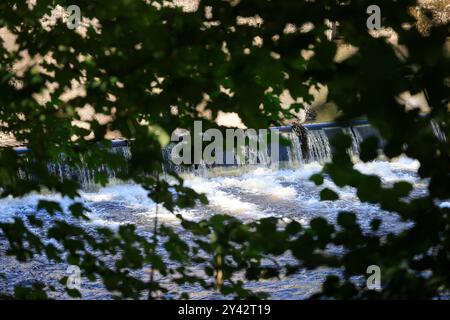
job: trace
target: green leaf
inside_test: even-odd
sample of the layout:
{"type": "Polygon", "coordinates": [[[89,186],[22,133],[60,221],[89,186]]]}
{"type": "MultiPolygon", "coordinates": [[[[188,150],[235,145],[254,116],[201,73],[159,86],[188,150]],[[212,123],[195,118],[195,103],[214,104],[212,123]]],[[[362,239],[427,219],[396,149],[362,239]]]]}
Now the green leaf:
{"type": "Polygon", "coordinates": [[[355,226],[356,224],[356,216],[354,213],[350,212],[340,212],[337,220],[338,224],[345,228],[349,228],[355,226]]]}
{"type": "Polygon", "coordinates": [[[398,197],[404,197],[408,196],[413,189],[411,183],[403,181],[399,181],[399,182],[394,183],[393,190],[398,197]]]}
{"type": "Polygon", "coordinates": [[[68,295],[72,298],[81,298],[82,296],[80,292],[76,289],[72,289],[66,288],[66,291],[68,295]]]}
{"type": "Polygon", "coordinates": [[[309,179],[309,180],[314,182],[317,186],[323,184],[324,180],[323,176],[320,174],[313,174],[309,179]]]}
{"type": "Polygon", "coordinates": [[[321,201],[331,201],[338,200],[339,198],[338,194],[332,190],[328,188],[324,188],[320,193],[320,197],[321,201]]]}
{"type": "Polygon", "coordinates": [[[360,145],[360,159],[365,162],[371,161],[377,158],[378,154],[378,138],[374,136],[364,139],[363,141],[360,145]]]}

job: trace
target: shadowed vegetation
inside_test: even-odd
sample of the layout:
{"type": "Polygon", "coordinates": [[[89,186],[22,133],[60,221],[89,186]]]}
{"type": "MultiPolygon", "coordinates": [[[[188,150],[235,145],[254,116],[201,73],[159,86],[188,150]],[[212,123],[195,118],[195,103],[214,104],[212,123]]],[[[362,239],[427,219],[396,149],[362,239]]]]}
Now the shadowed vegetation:
{"type": "MultiPolygon", "coordinates": [[[[48,190],[76,199],[81,185],[74,179],[61,180],[47,170],[47,163],[62,159],[72,166],[121,168],[126,160],[109,152],[109,135],[115,132],[134,141],[131,145],[132,158],[126,164],[127,170],[119,170],[118,178],[135,181],[146,189],[149,197],[169,210],[192,206],[207,199],[186,187],[175,172],[167,172],[178,181],[174,185],[162,178],[162,150],[171,132],[177,128],[191,128],[195,119],[204,119],[204,128],[213,127],[219,111],[236,112],[249,128],[263,128],[284,123],[296,112],[312,103],[311,88],[323,85],[328,87],[327,101],[338,107],[341,124],[365,116],[387,141],[383,153],[390,158],[403,154],[420,161],[419,176],[429,182],[428,193],[408,201],[412,186],[405,181],[386,188],[376,176],[365,175],[355,170],[346,149],[350,147],[350,137],[340,136],[333,141],[336,152],[322,173],[330,176],[338,186],[353,186],[362,201],[377,204],[383,209],[397,214],[412,226],[397,234],[381,235],[377,233],[382,221],[372,220],[372,232],[363,233],[353,212],[340,212],[337,225],[317,217],[306,227],[294,221],[283,223],[274,218],[244,223],[232,217],[220,215],[195,223],[179,217],[185,232],[194,239],[191,244],[174,229],[156,223],[153,235],[138,234],[134,225],[124,225],[116,231],[104,228],[87,231],[78,224],[60,221],[59,214],[86,220],[86,210],[80,202],[64,210],[58,202],[41,201],[35,213],[8,223],[0,223],[0,238],[8,243],[6,254],[25,262],[40,253],[51,260],[77,265],[90,281],[100,280],[116,298],[186,298],[179,286],[195,283],[207,289],[237,298],[264,297],[245,288],[245,281],[291,275],[302,268],[313,269],[324,266],[343,269],[342,276],[328,277],[316,298],[430,298],[448,295],[450,287],[450,209],[439,206],[439,202],[450,198],[449,112],[450,70],[449,21],[428,25],[426,32],[419,31],[411,11],[416,1],[282,1],[254,0],[232,1],[200,1],[197,9],[190,11],[162,5],[162,1],[76,1],[82,10],[83,26],[71,31],[60,18],[53,23],[41,21],[57,5],[68,7],[72,1],[39,0],[32,6],[23,1],[0,1],[0,25],[11,40],[0,42],[0,130],[25,143],[32,151],[26,156],[17,155],[10,147],[0,149],[0,197],[15,197],[48,190]],[[373,35],[366,28],[367,6],[378,3],[382,10],[382,24],[397,40],[384,35],[373,35]],[[335,60],[339,44],[327,38],[328,21],[339,21],[339,32],[346,44],[358,48],[344,60],[335,60]],[[371,291],[353,278],[366,275],[368,265],[379,265],[382,271],[383,291],[371,291]],[[424,95],[429,112],[427,117],[420,117],[418,109],[406,108],[399,96],[405,92],[424,95]],[[297,264],[267,266],[263,261],[276,258],[287,252],[292,253],[297,264]],[[281,108],[280,96],[287,89],[295,102],[287,108],[281,108]],[[447,140],[439,140],[431,131],[430,119],[437,123],[447,140]],[[41,209],[55,217],[46,225],[37,215],[41,209]],[[133,271],[148,269],[151,277],[138,277],[133,271]],[[331,245],[341,248],[339,256],[325,251],[331,245]],[[90,108],[95,116],[83,117],[83,108],[90,108]],[[27,173],[34,179],[22,179],[18,171],[27,173]],[[158,281],[162,276],[173,285],[158,281]],[[156,247],[162,247],[168,261],[156,247]]],[[[14,297],[23,299],[44,298],[54,289],[42,283],[16,289],[14,297]]],[[[376,141],[362,141],[361,161],[371,161],[377,156],[376,141]]],[[[333,201],[339,196],[325,188],[321,194],[323,200],[333,201]]],[[[103,186],[108,182],[104,172],[98,170],[94,180],[103,186]]],[[[79,292],[67,288],[69,296],[78,297],[79,292]]],[[[318,185],[323,181],[319,175],[312,178],[318,185]]]]}

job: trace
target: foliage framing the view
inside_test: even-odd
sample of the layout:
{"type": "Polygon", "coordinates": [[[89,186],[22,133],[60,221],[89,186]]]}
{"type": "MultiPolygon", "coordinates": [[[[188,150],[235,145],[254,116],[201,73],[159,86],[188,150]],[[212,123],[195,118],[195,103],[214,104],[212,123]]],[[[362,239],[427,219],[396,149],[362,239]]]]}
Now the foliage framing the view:
{"type": "MultiPolygon", "coordinates": [[[[57,220],[56,213],[64,211],[58,203],[40,201],[39,208],[55,215],[52,225],[46,225],[35,215],[0,225],[0,235],[9,241],[9,253],[22,262],[42,253],[50,259],[80,266],[84,276],[91,280],[101,279],[108,290],[118,297],[142,298],[187,297],[169,290],[160,277],[168,278],[172,284],[196,283],[208,289],[241,298],[258,296],[244,288],[244,280],[256,280],[290,274],[301,268],[340,267],[344,270],[342,277],[329,277],[317,297],[354,298],[429,298],[447,294],[450,287],[450,213],[448,208],[439,208],[437,201],[450,198],[449,144],[436,138],[430,127],[430,118],[439,124],[448,141],[449,70],[448,24],[430,27],[426,35],[419,33],[410,12],[416,1],[200,1],[198,9],[190,12],[162,5],[162,1],[77,1],[87,26],[84,33],[68,29],[60,18],[55,25],[43,26],[41,20],[57,4],[67,8],[73,1],[38,0],[34,6],[22,1],[5,0],[0,3],[0,25],[15,36],[15,48],[0,47],[0,131],[11,133],[31,149],[31,155],[23,158],[10,149],[0,150],[0,197],[16,196],[47,189],[75,198],[80,187],[75,180],[61,181],[47,171],[47,163],[63,159],[70,165],[121,167],[123,160],[104,151],[110,146],[105,137],[108,132],[119,131],[122,137],[132,139],[132,157],[120,178],[133,180],[146,188],[151,198],[169,209],[191,206],[206,199],[180,184],[170,185],[161,178],[161,132],[169,133],[178,128],[191,128],[194,119],[214,120],[219,111],[237,112],[247,127],[264,128],[289,118],[291,113],[280,106],[279,96],[284,90],[307,103],[311,102],[309,88],[320,83],[329,87],[328,100],[334,102],[342,112],[342,123],[365,115],[387,141],[383,153],[390,158],[403,154],[420,161],[419,176],[429,180],[429,194],[410,201],[405,200],[412,186],[404,181],[386,189],[378,177],[363,175],[354,169],[346,150],[351,143],[345,135],[333,141],[336,152],[324,169],[337,185],[355,187],[359,198],[397,214],[413,226],[399,234],[377,235],[381,221],[372,221],[373,233],[363,233],[353,213],[341,212],[335,225],[321,218],[313,219],[307,228],[294,221],[284,225],[275,219],[267,219],[248,224],[227,216],[218,215],[197,224],[180,218],[185,229],[193,234],[193,244],[188,244],[171,228],[155,225],[155,233],[149,238],[137,234],[134,226],[123,226],[116,232],[101,227],[92,235],[77,225],[57,220]],[[389,43],[384,36],[368,34],[366,7],[377,3],[382,9],[382,25],[398,35],[398,44],[389,43]],[[346,43],[357,48],[356,53],[342,61],[335,61],[338,44],[327,39],[325,20],[339,21],[339,33],[346,43]],[[365,275],[367,265],[378,264],[382,269],[383,291],[370,291],[350,278],[365,275]],[[407,111],[398,96],[406,90],[413,94],[423,92],[430,108],[429,117],[420,117],[417,110],[407,111]],[[89,127],[72,125],[74,120],[83,120],[77,110],[87,105],[110,120],[105,122],[96,117],[88,121],[89,127]],[[264,259],[273,259],[289,251],[297,259],[298,265],[265,267],[264,259]],[[77,83],[82,85],[84,93],[68,99],[62,96],[77,83]],[[330,244],[343,248],[342,256],[329,255],[325,250],[330,244]],[[150,268],[150,279],[133,276],[133,270],[150,268]],[[167,265],[155,248],[162,244],[172,263],[167,265]],[[18,68],[25,51],[33,59],[26,67],[18,68]],[[24,181],[16,175],[20,169],[34,178],[24,181]],[[48,97],[43,103],[35,96],[47,91],[48,97]],[[114,257],[115,265],[107,264],[108,257],[114,257]]],[[[53,288],[36,285],[32,288],[16,288],[16,298],[40,298],[53,288]]],[[[376,142],[367,140],[362,143],[361,159],[368,162],[376,157],[376,142]]],[[[81,219],[85,218],[85,208],[76,202],[65,214],[81,219]]],[[[336,195],[326,189],[322,192],[323,200],[333,200],[336,195]]],[[[105,172],[97,172],[96,182],[106,184],[105,172]]],[[[302,104],[292,104],[291,109],[298,109],[302,104]]],[[[75,296],[80,293],[68,289],[69,294],[75,296]]],[[[320,185],[320,175],[313,180],[320,185]]]]}

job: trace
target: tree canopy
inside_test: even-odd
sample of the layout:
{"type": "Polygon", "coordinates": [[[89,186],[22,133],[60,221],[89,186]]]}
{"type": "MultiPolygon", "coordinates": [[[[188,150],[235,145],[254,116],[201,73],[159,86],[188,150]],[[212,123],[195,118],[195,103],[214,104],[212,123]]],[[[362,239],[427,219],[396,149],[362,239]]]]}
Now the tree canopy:
{"type": "MultiPolygon", "coordinates": [[[[195,237],[194,244],[188,244],[171,228],[157,225],[151,238],[138,234],[134,226],[123,226],[116,232],[100,227],[93,235],[77,225],[55,220],[47,227],[34,215],[8,223],[0,223],[0,235],[8,240],[8,253],[22,262],[42,253],[53,260],[79,265],[84,276],[92,280],[100,278],[108,289],[121,298],[166,297],[167,287],[153,279],[154,272],[170,277],[175,284],[197,283],[209,289],[240,298],[255,296],[234,275],[242,271],[248,281],[292,273],[301,268],[340,267],[344,270],[342,277],[329,277],[317,297],[354,298],[430,298],[448,294],[450,287],[450,211],[438,203],[450,198],[449,107],[450,67],[449,22],[432,25],[426,34],[419,31],[410,9],[416,5],[416,1],[281,1],[259,0],[225,1],[201,0],[188,11],[164,1],[76,1],[82,13],[82,26],[73,30],[68,29],[62,18],[46,22],[56,4],[66,8],[73,2],[61,0],[14,1],[6,0],[0,3],[0,27],[13,36],[13,46],[0,41],[0,130],[24,142],[31,151],[25,158],[10,148],[0,149],[0,197],[18,197],[34,191],[50,190],[75,199],[81,187],[75,179],[60,180],[47,169],[47,163],[61,159],[74,166],[119,168],[126,165],[119,178],[132,180],[146,188],[150,197],[168,209],[191,206],[207,199],[186,187],[175,172],[170,172],[180,183],[172,185],[162,178],[161,150],[167,142],[166,137],[177,128],[192,128],[194,120],[200,119],[212,127],[219,111],[236,112],[249,128],[264,128],[280,124],[313,100],[309,90],[321,84],[328,87],[328,99],[339,108],[343,125],[358,117],[366,117],[385,139],[384,155],[394,157],[403,154],[420,161],[419,176],[429,181],[428,194],[407,201],[412,188],[406,181],[385,188],[376,176],[364,175],[355,170],[346,150],[350,145],[349,137],[341,136],[333,141],[336,151],[331,162],[322,170],[339,186],[354,186],[361,201],[379,204],[381,209],[396,213],[413,227],[381,238],[376,232],[382,221],[372,221],[373,234],[364,234],[352,212],[340,212],[337,226],[321,218],[315,218],[307,228],[294,221],[282,227],[274,217],[247,224],[229,216],[217,215],[200,223],[193,223],[179,216],[185,229],[195,237]],[[371,291],[352,282],[351,277],[365,274],[367,265],[380,265],[385,285],[381,292],[371,291]],[[108,152],[110,132],[119,132],[121,137],[132,139],[132,158],[125,164],[123,159],[108,152]],[[327,37],[328,21],[339,21],[339,32],[346,44],[355,48],[354,53],[342,61],[335,58],[341,44],[327,37]],[[421,116],[418,109],[408,107],[399,97],[404,92],[424,94],[429,112],[426,117],[421,116]],[[296,257],[297,264],[266,270],[262,258],[275,257],[289,251],[296,257]],[[367,30],[367,6],[380,5],[384,33],[367,30]],[[129,272],[149,265],[153,274],[149,281],[135,277],[129,272]],[[298,102],[286,109],[280,106],[280,96],[286,89],[298,102]],[[343,247],[344,255],[329,255],[323,250],[329,245],[343,247]],[[173,264],[167,264],[155,248],[162,243],[173,264]],[[100,259],[103,254],[119,257],[113,268],[100,259]],[[430,120],[438,125],[446,139],[438,139],[431,128],[430,120]],[[91,107],[95,115],[87,119],[79,111],[91,107]],[[194,273],[194,264],[205,266],[202,275],[194,273]],[[18,174],[21,170],[34,178],[24,180],[18,174]],[[44,231],[45,237],[36,235],[35,227],[44,231]]],[[[16,298],[42,298],[50,288],[36,286],[16,289],[16,298]]],[[[370,138],[361,143],[361,161],[372,161],[377,155],[375,142],[370,138]]],[[[85,220],[85,209],[81,203],[74,203],[65,214],[85,220]]],[[[51,214],[64,211],[58,203],[41,201],[37,210],[46,210],[51,214]]],[[[98,184],[107,184],[106,172],[97,171],[95,179],[98,184]]],[[[332,192],[322,192],[323,200],[337,198],[332,192]]],[[[78,292],[67,289],[70,295],[77,296],[78,292]]],[[[320,185],[320,176],[313,178],[320,185]]]]}

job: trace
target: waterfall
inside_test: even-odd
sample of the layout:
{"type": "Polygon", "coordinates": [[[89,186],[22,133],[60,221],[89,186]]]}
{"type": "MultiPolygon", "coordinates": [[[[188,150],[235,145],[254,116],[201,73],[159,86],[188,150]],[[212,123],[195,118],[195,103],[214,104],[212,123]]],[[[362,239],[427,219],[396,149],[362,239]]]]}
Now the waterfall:
{"type": "MultiPolygon", "coordinates": [[[[232,158],[234,163],[217,164],[207,164],[204,160],[196,165],[178,165],[173,162],[171,158],[171,153],[174,143],[170,144],[162,150],[163,168],[164,172],[174,171],[180,174],[188,173],[205,177],[214,170],[222,172],[231,171],[237,168],[242,168],[258,166],[269,167],[272,165],[271,153],[273,146],[267,143],[259,144],[255,144],[261,142],[261,135],[248,135],[248,142],[244,145],[240,151],[236,150],[225,150],[224,157],[228,152],[228,157],[232,158]],[[258,145],[258,148],[253,147],[258,145]]],[[[317,130],[306,130],[306,145],[304,145],[298,135],[294,131],[280,133],[282,137],[290,142],[289,145],[279,144],[279,150],[278,150],[280,165],[292,168],[297,168],[307,163],[314,162],[324,163],[331,160],[332,150],[329,139],[329,134],[326,129],[321,129],[317,130]]],[[[69,166],[64,158],[62,154],[59,160],[52,162],[47,165],[47,170],[61,181],[68,180],[74,180],[80,183],[84,189],[90,189],[96,187],[95,176],[98,173],[103,173],[110,181],[115,180],[117,176],[117,172],[109,168],[105,165],[102,165],[97,168],[92,168],[86,165],[69,166]]],[[[111,147],[110,153],[121,155],[125,160],[129,160],[132,156],[129,145],[120,145],[111,147]]],[[[355,141],[352,147],[352,153],[357,153],[358,144],[360,140],[359,136],[353,133],[351,138],[355,141]]],[[[21,171],[19,175],[21,179],[33,180],[35,178],[26,173],[21,171]]],[[[343,129],[348,134],[354,132],[350,129],[343,129]]],[[[118,170],[127,170],[126,166],[118,170]]]]}
{"type": "MultiPolygon", "coordinates": [[[[104,165],[102,165],[94,169],[82,164],[77,166],[70,166],[64,161],[64,157],[61,157],[62,160],[47,164],[48,171],[55,176],[59,177],[60,181],[68,179],[76,180],[81,184],[83,188],[87,189],[95,186],[95,176],[97,173],[101,173],[105,174],[109,181],[115,180],[118,172],[104,165]]],[[[109,152],[118,155],[124,159],[124,163],[131,158],[131,151],[129,146],[125,145],[126,146],[119,146],[111,148],[109,152]]],[[[119,169],[117,170],[126,170],[126,166],[119,169]]]]}
{"type": "Polygon", "coordinates": [[[289,165],[291,167],[298,167],[306,162],[303,158],[303,154],[302,147],[299,137],[295,134],[291,132],[288,135],[289,140],[290,138],[291,144],[287,149],[289,165]]]}
{"type": "Polygon", "coordinates": [[[447,138],[445,134],[441,129],[439,125],[436,121],[432,120],[430,122],[433,133],[441,142],[447,142],[447,138]]]}
{"type": "MultiPolygon", "coordinates": [[[[344,133],[350,136],[352,140],[352,144],[348,151],[351,156],[357,157],[359,153],[359,144],[363,139],[373,135],[380,137],[379,133],[367,124],[359,122],[356,126],[342,128],[332,123],[304,125],[300,129],[291,127],[280,127],[266,130],[262,135],[261,131],[246,135],[245,143],[238,150],[236,146],[231,150],[224,148],[217,157],[223,157],[224,161],[212,163],[204,158],[199,164],[176,164],[173,160],[172,150],[178,142],[172,142],[162,150],[163,168],[165,172],[174,171],[180,174],[186,173],[203,176],[209,176],[213,171],[220,172],[242,170],[256,166],[273,167],[274,157],[278,157],[276,161],[276,167],[280,166],[292,168],[297,168],[311,162],[325,163],[331,161],[333,150],[330,141],[336,134],[344,133]],[[281,142],[273,144],[268,142],[268,131],[271,137],[272,132],[278,132],[281,142]],[[281,140],[287,140],[289,144],[282,143],[281,140]]],[[[126,173],[127,167],[126,163],[132,156],[130,148],[127,141],[114,141],[110,150],[111,153],[120,155],[125,161],[123,166],[115,171],[104,165],[94,168],[87,165],[69,166],[62,155],[59,160],[48,164],[47,168],[49,172],[61,180],[77,180],[85,189],[95,187],[95,174],[102,173],[110,180],[117,180],[118,171],[126,173]]],[[[24,172],[19,172],[20,179],[36,179],[24,172]]],[[[384,143],[380,138],[380,148],[384,143]]]]}
{"type": "Polygon", "coordinates": [[[343,132],[347,135],[351,137],[351,140],[352,144],[348,151],[351,157],[358,157],[359,155],[359,148],[360,144],[363,140],[360,133],[356,130],[353,128],[343,128],[343,132]]]}
{"type": "MultiPolygon", "coordinates": [[[[273,156],[278,157],[276,167],[298,168],[308,163],[317,162],[322,164],[331,161],[332,155],[334,151],[330,141],[338,134],[344,133],[351,138],[351,146],[347,151],[351,157],[359,158],[359,145],[365,139],[373,136],[378,138],[378,149],[384,148],[385,142],[378,131],[368,124],[366,120],[356,120],[351,127],[342,128],[336,123],[324,123],[306,124],[296,128],[299,125],[272,128],[263,134],[259,131],[246,135],[246,141],[239,151],[236,147],[230,150],[224,147],[219,156],[225,160],[220,163],[212,164],[204,159],[199,164],[176,164],[173,160],[172,150],[177,143],[172,142],[162,150],[163,168],[164,172],[173,171],[181,174],[188,173],[205,177],[212,174],[219,174],[240,171],[256,166],[273,167],[273,156]],[[268,133],[279,132],[280,143],[272,144],[267,141],[268,133]],[[287,145],[280,140],[290,141],[287,145]]],[[[60,155],[59,159],[47,164],[47,170],[61,181],[68,180],[78,181],[86,189],[96,187],[95,175],[101,173],[110,180],[116,180],[120,173],[127,173],[127,160],[131,159],[132,155],[129,144],[134,142],[123,140],[113,140],[110,152],[123,158],[123,166],[114,170],[105,165],[101,165],[95,169],[87,165],[87,161],[75,166],[71,166],[65,160],[64,155],[60,155]]],[[[436,121],[430,120],[430,127],[436,137],[441,141],[446,142],[446,136],[436,121]]],[[[38,179],[28,172],[19,169],[18,179],[34,181],[38,179]]],[[[23,147],[15,149],[18,154],[25,157],[26,161],[34,161],[27,148],[23,147]]]]}
{"type": "Polygon", "coordinates": [[[331,149],[329,140],[324,130],[315,130],[313,131],[308,131],[308,136],[309,158],[309,162],[315,162],[323,163],[331,160],[331,149]]]}
{"type": "MultiPolygon", "coordinates": [[[[58,178],[61,182],[65,180],[74,180],[80,183],[83,189],[88,189],[96,186],[95,177],[96,173],[102,173],[111,181],[115,180],[118,172],[119,171],[113,170],[105,165],[102,165],[96,168],[92,168],[85,164],[81,156],[82,162],[80,165],[72,166],[67,163],[64,154],[61,154],[58,160],[47,163],[47,171],[52,175],[58,178]]],[[[126,161],[131,159],[131,151],[129,145],[122,145],[111,148],[109,152],[116,154],[123,158],[125,166],[119,169],[121,171],[126,169],[126,161]]],[[[18,174],[18,178],[22,180],[28,180],[32,181],[37,178],[32,174],[23,170],[19,170],[18,174]]],[[[33,158],[27,158],[27,161],[32,162],[33,158]]],[[[22,155],[26,157],[26,154],[22,155]]]]}

